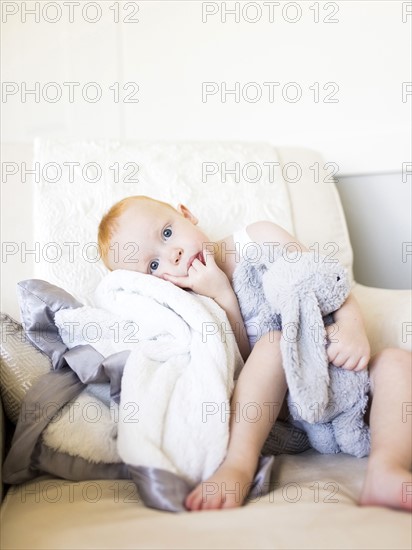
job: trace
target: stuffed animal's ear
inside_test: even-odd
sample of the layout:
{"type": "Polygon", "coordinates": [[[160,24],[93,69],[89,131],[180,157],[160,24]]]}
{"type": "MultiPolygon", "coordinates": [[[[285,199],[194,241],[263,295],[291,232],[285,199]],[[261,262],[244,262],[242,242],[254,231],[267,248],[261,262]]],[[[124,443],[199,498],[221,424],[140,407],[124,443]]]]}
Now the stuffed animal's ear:
{"type": "Polygon", "coordinates": [[[291,399],[299,415],[308,422],[313,423],[318,421],[328,402],[328,391],[329,381],[328,360],[325,347],[325,330],[317,299],[314,293],[310,292],[303,295],[302,299],[299,295],[291,296],[284,303],[282,309],[282,330],[281,347],[283,363],[291,399]]]}

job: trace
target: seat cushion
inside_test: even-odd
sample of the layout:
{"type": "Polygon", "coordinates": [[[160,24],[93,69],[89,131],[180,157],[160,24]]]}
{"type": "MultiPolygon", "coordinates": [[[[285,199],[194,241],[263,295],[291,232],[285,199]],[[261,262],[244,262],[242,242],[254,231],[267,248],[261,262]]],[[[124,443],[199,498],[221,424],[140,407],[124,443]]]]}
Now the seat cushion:
{"type": "Polygon", "coordinates": [[[118,549],[145,549],[149,548],[192,549],[216,548],[225,549],[264,549],[273,548],[296,549],[410,549],[411,543],[410,514],[377,507],[359,507],[356,503],[362,487],[367,459],[358,459],[345,454],[321,455],[313,450],[297,455],[276,457],[272,477],[273,491],[237,509],[172,514],[147,508],[143,505],[133,484],[128,480],[93,481],[76,483],[50,478],[39,478],[30,483],[10,489],[2,509],[2,548],[61,549],[95,548],[118,549]]]}

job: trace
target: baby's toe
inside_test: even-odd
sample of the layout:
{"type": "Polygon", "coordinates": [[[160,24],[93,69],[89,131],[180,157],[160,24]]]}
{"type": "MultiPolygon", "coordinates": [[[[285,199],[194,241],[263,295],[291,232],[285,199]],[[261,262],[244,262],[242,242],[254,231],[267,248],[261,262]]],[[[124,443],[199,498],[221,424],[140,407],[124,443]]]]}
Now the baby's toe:
{"type": "Polygon", "coordinates": [[[202,510],[207,510],[220,509],[222,506],[222,502],[221,495],[219,494],[213,494],[215,495],[210,495],[205,498],[202,499],[202,502],[201,506],[202,510]]]}
{"type": "Polygon", "coordinates": [[[201,499],[198,494],[199,492],[197,487],[187,496],[185,501],[185,505],[187,509],[192,511],[199,510],[200,508],[201,499]]]}

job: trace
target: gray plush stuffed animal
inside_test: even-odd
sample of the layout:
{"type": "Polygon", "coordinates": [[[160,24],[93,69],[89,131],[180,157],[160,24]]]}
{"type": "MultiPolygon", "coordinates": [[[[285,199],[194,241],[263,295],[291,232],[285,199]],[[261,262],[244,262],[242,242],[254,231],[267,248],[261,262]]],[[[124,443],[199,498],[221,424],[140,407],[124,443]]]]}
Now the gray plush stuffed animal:
{"type": "Polygon", "coordinates": [[[316,262],[311,252],[305,252],[294,262],[284,256],[280,248],[272,259],[265,257],[258,262],[243,260],[236,269],[233,278],[233,284],[246,325],[252,319],[260,328],[261,334],[271,330],[282,330],[281,347],[282,359],[289,391],[288,396],[289,410],[295,424],[305,430],[312,446],[321,453],[332,453],[343,452],[359,457],[368,455],[370,448],[370,432],[363,419],[368,399],[369,380],[367,370],[355,372],[339,368],[328,362],[326,348],[328,344],[325,325],[333,322],[332,314],[344,303],[350,291],[346,269],[322,256],[316,262]]]}

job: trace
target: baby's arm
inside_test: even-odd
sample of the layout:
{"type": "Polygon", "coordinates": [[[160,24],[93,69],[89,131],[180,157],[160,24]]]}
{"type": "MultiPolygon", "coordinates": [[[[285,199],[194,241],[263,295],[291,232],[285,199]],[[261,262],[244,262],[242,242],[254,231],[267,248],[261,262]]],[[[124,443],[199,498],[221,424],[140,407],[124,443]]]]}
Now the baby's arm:
{"type": "Polygon", "coordinates": [[[335,323],[325,328],[331,343],[327,349],[328,358],[334,365],[349,370],[359,371],[367,367],[370,357],[370,346],[366,334],[360,309],[356,300],[351,294],[342,306],[333,314],[335,323]]]}
{"type": "Polygon", "coordinates": [[[232,329],[234,332],[239,349],[245,362],[250,353],[250,347],[242,315],[241,314],[238,301],[232,288],[229,283],[229,287],[226,293],[214,299],[225,311],[232,329]]]}

